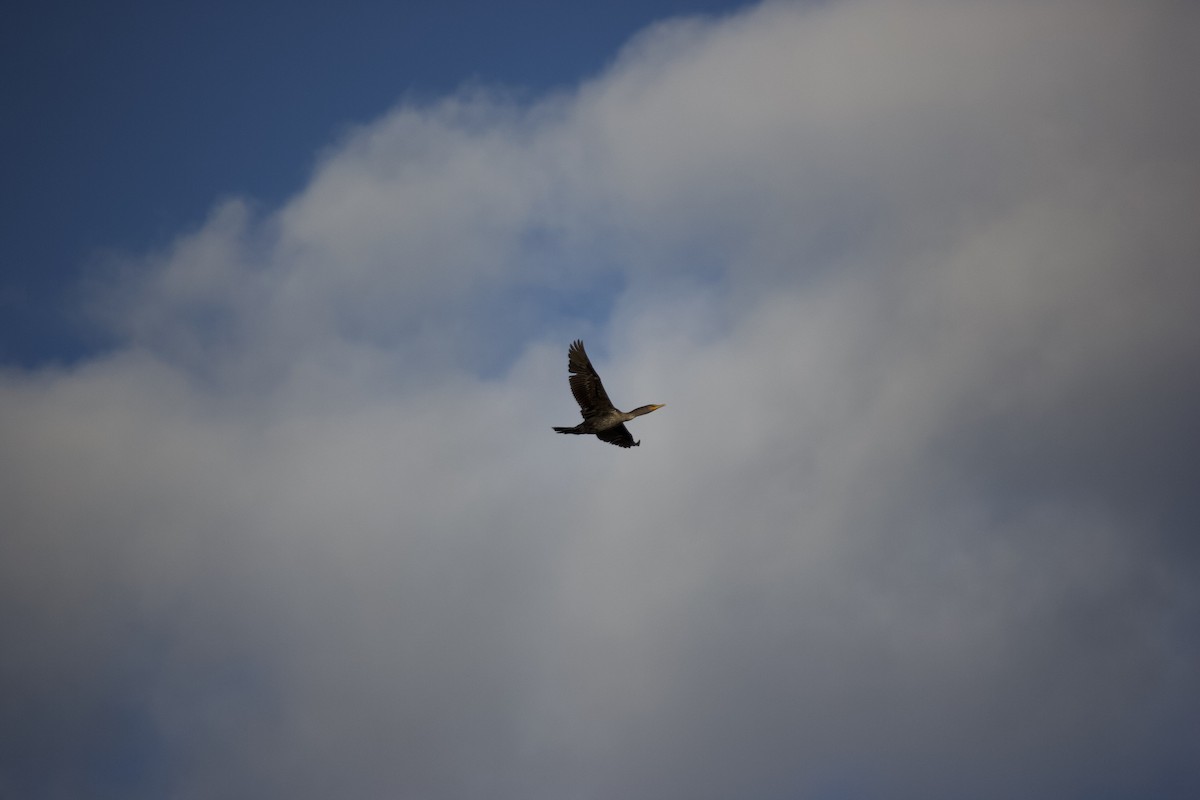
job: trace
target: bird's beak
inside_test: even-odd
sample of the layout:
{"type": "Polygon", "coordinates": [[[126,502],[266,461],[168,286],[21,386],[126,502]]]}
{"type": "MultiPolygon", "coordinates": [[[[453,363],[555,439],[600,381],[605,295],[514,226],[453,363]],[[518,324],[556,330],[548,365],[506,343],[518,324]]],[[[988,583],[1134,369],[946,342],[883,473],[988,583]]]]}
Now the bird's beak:
{"type": "Polygon", "coordinates": [[[654,410],[656,410],[665,407],[665,404],[655,404],[654,406],[654,410]]]}

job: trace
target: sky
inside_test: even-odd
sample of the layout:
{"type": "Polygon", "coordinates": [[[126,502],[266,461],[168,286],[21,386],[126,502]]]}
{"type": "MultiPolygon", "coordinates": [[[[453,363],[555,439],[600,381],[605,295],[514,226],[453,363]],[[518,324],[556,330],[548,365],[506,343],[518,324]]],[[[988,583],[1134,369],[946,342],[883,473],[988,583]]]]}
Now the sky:
{"type": "Polygon", "coordinates": [[[354,125],[367,123],[402,101],[429,101],[475,83],[532,95],[565,88],[600,71],[638,29],[660,18],[684,14],[725,13],[746,4],[729,0],[610,0],[602,5],[519,0],[488,4],[463,0],[329,3],[274,0],[157,3],[135,0],[100,5],[66,0],[10,3],[0,35],[0,71],[6,112],[0,116],[0,182],[12,189],[0,195],[3,235],[0,239],[0,312],[7,321],[0,337],[0,362],[31,367],[48,360],[72,361],[94,350],[102,333],[81,310],[80,283],[114,254],[167,246],[180,232],[200,223],[215,202],[233,195],[276,206],[303,187],[321,153],[354,125]]]}
{"type": "Polygon", "coordinates": [[[789,798],[1191,798],[1200,793],[1200,501],[1194,487],[1200,441],[1200,151],[1200,6],[1177,2],[830,0],[819,2],[617,4],[611,15],[539,5],[353,6],[347,17],[311,6],[122,7],[119,14],[48,4],[5,31],[5,214],[0,429],[0,797],[789,798]],[[580,419],[567,384],[566,346],[581,337],[617,406],[667,405],[630,423],[636,450],[550,432],[580,419]]]}

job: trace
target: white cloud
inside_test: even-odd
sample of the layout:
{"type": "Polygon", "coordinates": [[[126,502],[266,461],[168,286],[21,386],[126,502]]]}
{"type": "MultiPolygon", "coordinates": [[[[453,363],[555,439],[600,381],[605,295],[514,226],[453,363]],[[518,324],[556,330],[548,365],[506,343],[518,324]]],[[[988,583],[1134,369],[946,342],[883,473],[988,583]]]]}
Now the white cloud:
{"type": "MultiPolygon", "coordinates": [[[[574,92],[532,103],[481,90],[388,114],[330,148],[305,189],[278,210],[225,201],[201,228],[130,268],[101,301],[123,339],[116,352],[74,368],[0,376],[0,527],[3,714],[26,724],[3,738],[0,787],[27,794],[51,784],[33,763],[95,759],[115,716],[179,796],[378,794],[439,797],[1048,796],[1097,793],[1186,796],[1196,788],[1196,506],[1187,477],[1195,472],[1197,186],[1196,13],[1177,4],[845,2],[810,8],[777,2],[724,20],[669,22],[639,36],[608,70],[574,92]],[[666,402],[667,409],[632,424],[644,446],[629,452],[549,432],[576,417],[565,382],[565,343],[582,334],[619,406],[666,402]]],[[[90,778],[84,767],[59,783],[78,793],[90,778]]]]}

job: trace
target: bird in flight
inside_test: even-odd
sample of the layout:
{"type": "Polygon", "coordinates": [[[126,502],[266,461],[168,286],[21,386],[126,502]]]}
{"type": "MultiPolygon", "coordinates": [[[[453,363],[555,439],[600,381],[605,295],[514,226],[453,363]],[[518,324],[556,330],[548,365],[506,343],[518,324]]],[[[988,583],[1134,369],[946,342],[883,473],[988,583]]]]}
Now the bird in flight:
{"type": "Polygon", "coordinates": [[[554,431],[565,434],[594,434],[601,440],[625,448],[639,446],[641,441],[635,441],[623,423],[664,407],[660,404],[645,405],[628,412],[622,412],[614,407],[588,357],[581,340],[576,340],[571,345],[568,352],[569,381],[572,393],[580,406],[583,422],[573,427],[553,427],[554,431]]]}

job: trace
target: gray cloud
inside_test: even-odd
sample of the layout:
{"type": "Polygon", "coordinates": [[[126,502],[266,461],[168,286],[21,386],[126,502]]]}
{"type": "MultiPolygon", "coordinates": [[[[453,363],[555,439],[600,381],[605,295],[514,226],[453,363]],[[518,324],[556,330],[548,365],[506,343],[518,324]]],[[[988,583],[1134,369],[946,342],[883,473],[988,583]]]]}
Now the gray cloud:
{"type": "Polygon", "coordinates": [[[304,190],[278,210],[225,201],[199,229],[124,266],[96,298],[122,345],[80,366],[0,375],[0,607],[2,700],[0,794],[496,797],[1191,796],[1199,786],[1195,502],[1198,240],[1200,114],[1192,90],[1200,26],[1183,4],[852,2],[806,7],[776,2],[728,19],[671,21],[638,36],[605,72],[571,93],[529,102],[486,90],[398,109],[330,147],[304,190]],[[635,423],[644,447],[631,453],[549,434],[576,415],[565,382],[565,344],[583,335],[618,405],[665,402],[667,410],[635,423]]]}

